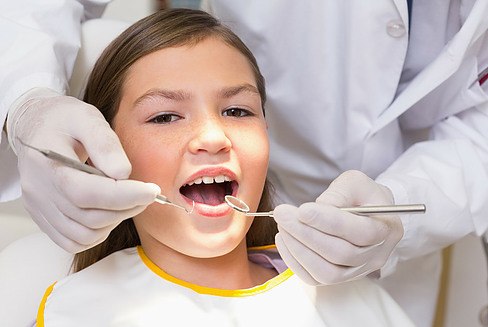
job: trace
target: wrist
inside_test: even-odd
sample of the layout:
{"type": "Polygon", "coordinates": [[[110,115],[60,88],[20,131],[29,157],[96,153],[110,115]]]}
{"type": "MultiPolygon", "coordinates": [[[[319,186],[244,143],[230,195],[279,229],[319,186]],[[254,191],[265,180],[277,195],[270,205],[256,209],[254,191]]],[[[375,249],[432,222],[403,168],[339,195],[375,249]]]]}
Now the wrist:
{"type": "Polygon", "coordinates": [[[14,101],[14,102],[10,107],[7,114],[7,118],[4,127],[10,146],[15,154],[17,154],[16,145],[17,130],[19,123],[25,114],[31,106],[32,102],[36,101],[37,99],[54,97],[62,95],[55,91],[48,88],[33,88],[26,92],[14,101]]]}

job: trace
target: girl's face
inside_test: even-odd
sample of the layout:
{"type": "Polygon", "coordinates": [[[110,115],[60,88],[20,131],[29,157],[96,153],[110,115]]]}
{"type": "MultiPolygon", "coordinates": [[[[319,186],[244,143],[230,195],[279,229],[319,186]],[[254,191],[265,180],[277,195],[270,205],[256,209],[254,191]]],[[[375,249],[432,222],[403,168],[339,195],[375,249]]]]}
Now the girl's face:
{"type": "Polygon", "coordinates": [[[267,170],[269,149],[266,123],[262,112],[261,101],[252,69],[245,56],[217,38],[208,38],[195,45],[163,49],[141,58],[128,71],[118,112],[114,119],[113,125],[132,164],[132,179],[157,183],[168,200],[190,209],[195,200],[195,209],[190,215],[175,207],[154,203],[134,219],[143,247],[151,246],[181,253],[193,257],[206,258],[219,256],[230,252],[242,242],[253,220],[233,210],[224,203],[224,195],[231,194],[244,200],[255,211],[260,200],[267,170]]]}

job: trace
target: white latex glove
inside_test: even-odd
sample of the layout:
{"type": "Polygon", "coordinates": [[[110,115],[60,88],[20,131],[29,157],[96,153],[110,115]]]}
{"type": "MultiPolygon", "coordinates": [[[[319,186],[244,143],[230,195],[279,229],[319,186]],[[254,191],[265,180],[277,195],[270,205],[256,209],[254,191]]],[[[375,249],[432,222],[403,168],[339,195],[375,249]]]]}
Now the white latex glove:
{"type": "Polygon", "coordinates": [[[386,205],[393,204],[393,196],[388,188],[377,183],[359,171],[347,171],[335,179],[326,190],[317,198],[316,202],[306,203],[297,208],[286,204],[277,206],[274,211],[274,218],[278,224],[279,232],[276,237],[276,245],[283,259],[290,269],[303,280],[312,285],[333,284],[356,279],[379,269],[385,264],[394,247],[403,236],[403,228],[400,218],[394,215],[379,215],[372,217],[356,215],[337,208],[342,207],[349,207],[363,205],[386,205]]]}
{"type": "Polygon", "coordinates": [[[10,111],[7,124],[9,139],[17,154],[24,205],[40,228],[59,246],[72,253],[80,252],[105,240],[112,229],[122,221],[141,212],[154,200],[160,189],[157,185],[127,179],[131,171],[131,166],[118,138],[100,112],[94,107],[72,97],[63,96],[46,89],[33,89],[19,101],[28,100],[10,111]],[[39,148],[52,150],[71,158],[84,162],[89,157],[93,164],[111,178],[92,175],[72,169],[45,157],[36,151],[23,146],[18,139],[25,143],[39,148]]]}

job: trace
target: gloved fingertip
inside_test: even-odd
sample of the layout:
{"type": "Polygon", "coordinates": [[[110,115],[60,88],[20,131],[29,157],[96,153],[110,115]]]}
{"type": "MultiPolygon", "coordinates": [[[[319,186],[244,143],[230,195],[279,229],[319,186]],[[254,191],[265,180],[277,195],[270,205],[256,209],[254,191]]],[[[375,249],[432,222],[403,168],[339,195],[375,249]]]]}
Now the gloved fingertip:
{"type": "Polygon", "coordinates": [[[304,203],[298,207],[299,212],[304,213],[309,213],[316,212],[319,206],[320,205],[314,202],[307,202],[305,203],[304,203]]]}
{"type": "Polygon", "coordinates": [[[138,205],[142,205],[144,206],[149,204],[153,202],[160,193],[161,195],[161,190],[159,186],[157,184],[148,182],[136,182],[138,186],[137,189],[139,190],[137,195],[138,201],[137,200],[138,205]]]}
{"type": "Polygon", "coordinates": [[[277,247],[279,253],[283,261],[285,262],[286,266],[304,282],[312,286],[316,286],[320,284],[306,271],[306,270],[297,260],[292,254],[287,247],[280,233],[275,235],[275,243],[277,247]]]}
{"type": "Polygon", "coordinates": [[[148,186],[148,190],[150,188],[152,193],[154,194],[154,197],[157,197],[155,196],[161,193],[161,189],[160,189],[159,185],[158,185],[154,183],[144,183],[148,186]]]}
{"type": "Polygon", "coordinates": [[[297,207],[287,204],[283,204],[276,206],[273,212],[273,215],[278,224],[282,223],[294,217],[296,218],[297,207]]]}
{"type": "Polygon", "coordinates": [[[100,167],[105,174],[114,179],[119,180],[128,179],[132,170],[132,166],[125,155],[121,158],[120,155],[116,155],[117,159],[111,160],[106,160],[111,163],[103,166],[105,167],[100,167]],[[118,164],[112,164],[116,162],[118,164]]]}
{"type": "Polygon", "coordinates": [[[310,222],[314,220],[317,215],[319,215],[321,205],[313,202],[303,203],[298,209],[299,215],[299,220],[303,223],[309,224],[310,222]]]}

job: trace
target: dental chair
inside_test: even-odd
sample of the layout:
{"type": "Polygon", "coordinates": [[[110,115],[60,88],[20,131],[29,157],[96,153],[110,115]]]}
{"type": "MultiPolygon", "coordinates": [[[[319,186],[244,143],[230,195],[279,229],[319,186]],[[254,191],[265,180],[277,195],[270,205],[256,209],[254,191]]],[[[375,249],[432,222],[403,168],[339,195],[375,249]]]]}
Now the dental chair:
{"type": "MultiPolygon", "coordinates": [[[[0,252],[0,326],[13,327],[24,327],[33,325],[37,314],[37,310],[45,291],[49,285],[65,276],[69,273],[73,255],[65,251],[56,245],[42,232],[35,232],[11,243],[0,252]]],[[[82,27],[81,47],[76,61],[72,77],[70,81],[70,95],[77,97],[81,96],[90,71],[98,57],[106,46],[130,24],[126,22],[104,19],[88,20],[82,27]]]]}

